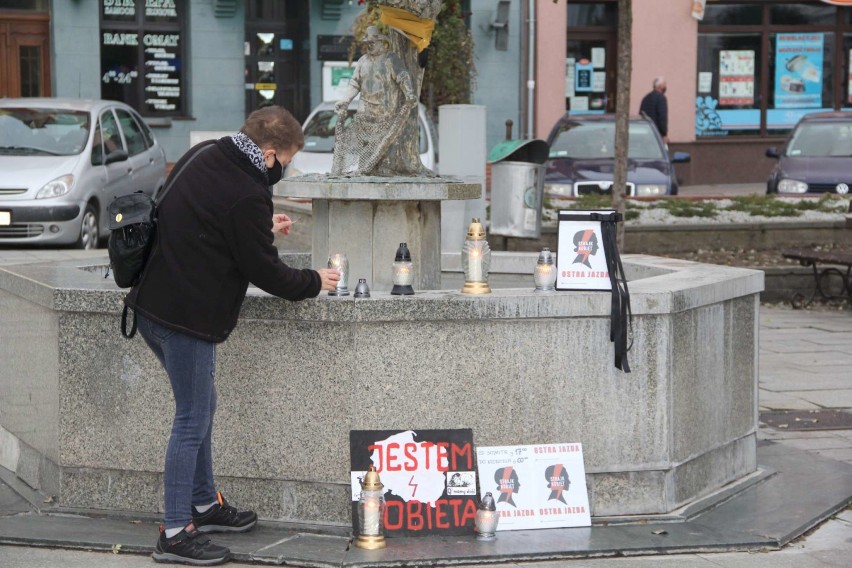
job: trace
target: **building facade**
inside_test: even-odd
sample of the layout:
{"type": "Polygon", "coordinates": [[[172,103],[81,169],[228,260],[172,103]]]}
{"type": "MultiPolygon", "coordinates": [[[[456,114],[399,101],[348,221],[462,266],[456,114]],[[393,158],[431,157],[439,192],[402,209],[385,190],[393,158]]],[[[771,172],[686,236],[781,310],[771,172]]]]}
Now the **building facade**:
{"type": "MultiPolygon", "coordinates": [[[[47,96],[120,99],[136,107],[154,129],[173,162],[189,147],[191,131],[231,131],[239,127],[248,113],[266,104],[282,104],[302,120],[319,101],[336,99],[351,72],[347,60],[353,22],[364,6],[354,0],[1,0],[0,13],[0,96],[47,96]]],[[[773,161],[763,156],[767,146],[778,145],[798,118],[811,111],[852,109],[852,0],[707,0],[702,19],[694,17],[695,0],[632,0],[632,24],[630,110],[636,113],[655,76],[667,78],[670,149],[690,151],[693,161],[678,166],[683,183],[738,183],[764,181],[773,161]]],[[[512,136],[546,138],[552,126],[566,111],[574,114],[615,112],[616,83],[618,0],[465,0],[461,5],[475,44],[475,74],[471,102],[487,108],[487,143],[490,148],[505,137],[507,119],[513,122],[512,136]]]]}

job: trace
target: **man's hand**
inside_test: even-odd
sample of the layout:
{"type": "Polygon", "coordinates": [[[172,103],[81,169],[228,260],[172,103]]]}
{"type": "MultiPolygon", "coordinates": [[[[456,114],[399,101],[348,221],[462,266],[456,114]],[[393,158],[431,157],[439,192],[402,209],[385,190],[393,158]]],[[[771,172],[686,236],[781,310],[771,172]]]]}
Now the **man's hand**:
{"type": "Polygon", "coordinates": [[[292,226],[294,222],[285,214],[275,214],[272,219],[273,223],[273,227],[272,230],[273,234],[278,233],[285,235],[288,235],[292,226]]]}
{"type": "Polygon", "coordinates": [[[322,283],[321,290],[331,291],[335,290],[340,279],[341,278],[340,273],[337,269],[330,269],[326,268],[324,269],[318,269],[317,272],[319,273],[322,283]]]}

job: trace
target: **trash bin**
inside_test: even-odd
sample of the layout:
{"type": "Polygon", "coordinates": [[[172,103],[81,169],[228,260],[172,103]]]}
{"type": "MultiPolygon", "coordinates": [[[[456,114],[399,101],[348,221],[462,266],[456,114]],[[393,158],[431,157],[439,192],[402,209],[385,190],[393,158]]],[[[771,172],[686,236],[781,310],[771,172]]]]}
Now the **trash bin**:
{"type": "Polygon", "coordinates": [[[487,160],[491,168],[490,234],[528,238],[540,238],[545,167],[544,162],[548,159],[549,147],[543,140],[508,140],[501,142],[492,148],[487,160]]]}

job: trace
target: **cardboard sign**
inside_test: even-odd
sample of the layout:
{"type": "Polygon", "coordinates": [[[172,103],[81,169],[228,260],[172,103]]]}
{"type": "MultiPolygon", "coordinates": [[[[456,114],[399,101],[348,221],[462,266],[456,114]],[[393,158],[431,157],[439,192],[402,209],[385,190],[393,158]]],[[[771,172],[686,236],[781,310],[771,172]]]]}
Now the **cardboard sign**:
{"type": "Polygon", "coordinates": [[[490,491],[495,499],[500,517],[497,530],[502,531],[527,529],[590,526],[591,522],[582,450],[582,445],[577,443],[538,445],[486,447],[477,448],[477,457],[481,496],[490,491]]]}
{"type": "Polygon", "coordinates": [[[359,478],[363,478],[370,464],[375,466],[385,490],[386,503],[384,521],[387,536],[449,535],[472,534],[476,508],[476,485],[472,431],[468,429],[451,430],[422,430],[350,431],[350,447],[353,529],[357,532],[357,504],[361,492],[359,478]]]}
{"type": "Polygon", "coordinates": [[[558,215],[557,277],[556,290],[588,290],[611,291],[612,286],[608,269],[606,255],[600,221],[591,221],[590,213],[614,213],[610,210],[591,211],[583,210],[561,210],[558,215]]]}

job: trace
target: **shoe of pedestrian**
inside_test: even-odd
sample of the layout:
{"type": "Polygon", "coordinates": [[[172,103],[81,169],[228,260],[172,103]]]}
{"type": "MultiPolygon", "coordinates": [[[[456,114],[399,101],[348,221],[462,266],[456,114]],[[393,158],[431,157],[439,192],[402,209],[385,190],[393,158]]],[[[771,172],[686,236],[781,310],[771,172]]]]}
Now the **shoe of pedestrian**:
{"type": "Polygon", "coordinates": [[[207,511],[199,514],[193,507],[193,522],[201,533],[221,532],[246,532],[254,528],[257,522],[257,514],[252,511],[239,511],[225,500],[220,491],[216,493],[218,502],[207,511]]]}
{"type": "Polygon", "coordinates": [[[212,543],[209,537],[203,534],[191,523],[175,536],[167,539],[165,535],[165,529],[161,527],[161,533],[152,556],[156,562],[165,563],[179,563],[200,566],[209,566],[222,564],[230,560],[231,554],[229,549],[212,543]]]}

